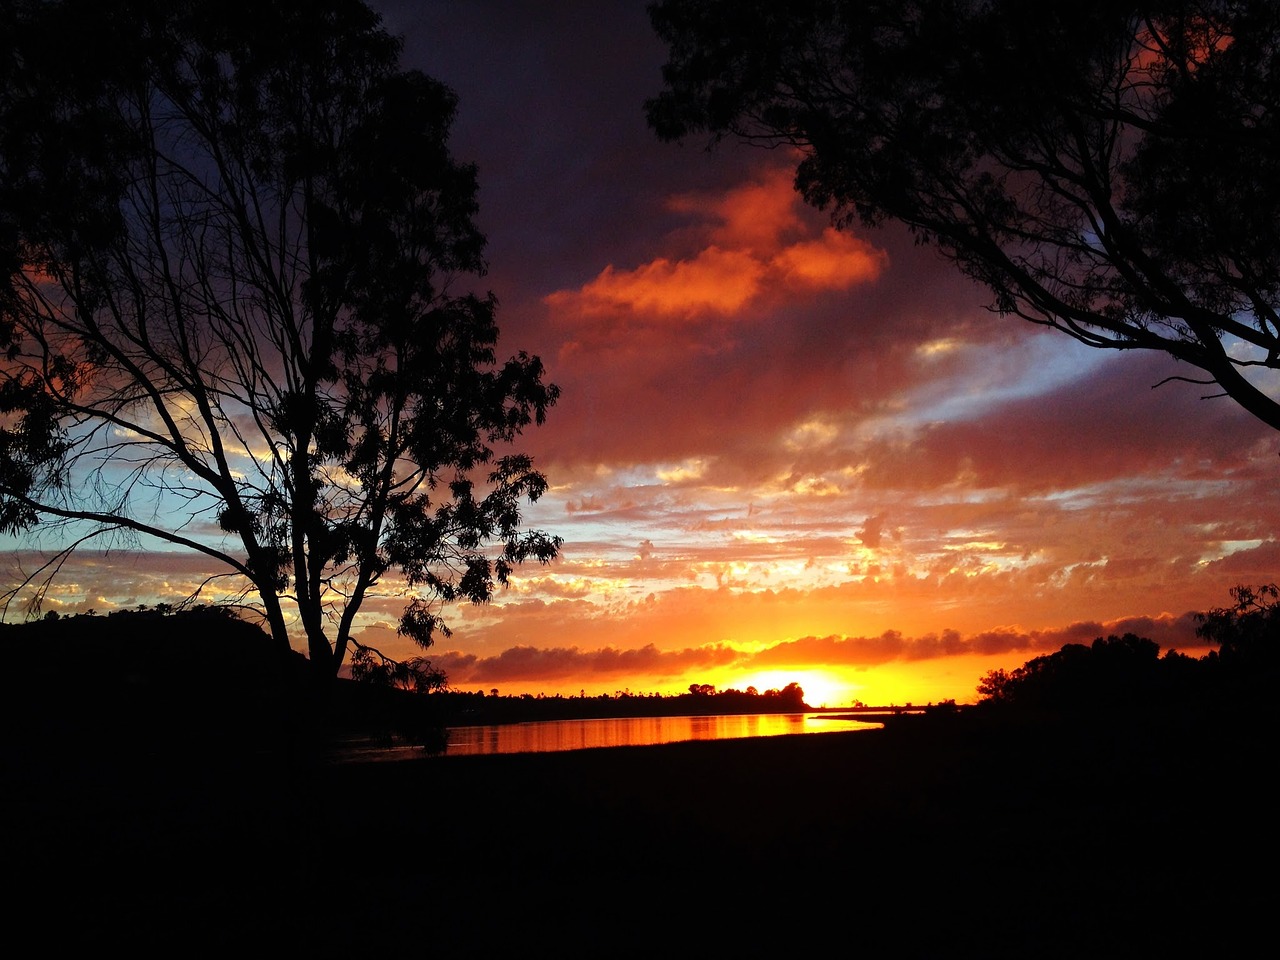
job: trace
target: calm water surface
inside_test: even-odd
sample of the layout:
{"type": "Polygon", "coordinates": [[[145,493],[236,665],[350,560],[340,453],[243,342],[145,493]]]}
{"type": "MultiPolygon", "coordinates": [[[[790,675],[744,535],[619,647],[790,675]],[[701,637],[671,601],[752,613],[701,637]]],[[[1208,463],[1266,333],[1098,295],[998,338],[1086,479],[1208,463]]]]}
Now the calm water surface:
{"type": "MultiPolygon", "coordinates": [[[[636,746],[694,740],[726,739],[878,729],[882,724],[809,714],[741,715],[625,718],[555,721],[483,726],[449,727],[448,756],[566,751],[599,747],[636,746]]],[[[354,746],[339,751],[338,761],[372,761],[402,759],[421,756],[421,750],[410,746],[380,747],[354,746]]]]}
{"type": "Polygon", "coordinates": [[[770,714],[766,715],[739,715],[629,718],[574,720],[450,728],[447,756],[463,755],[562,751],[600,747],[647,745],[692,740],[730,739],[795,734],[826,733],[862,729],[877,729],[881,724],[819,717],[811,714],[770,714]]]}

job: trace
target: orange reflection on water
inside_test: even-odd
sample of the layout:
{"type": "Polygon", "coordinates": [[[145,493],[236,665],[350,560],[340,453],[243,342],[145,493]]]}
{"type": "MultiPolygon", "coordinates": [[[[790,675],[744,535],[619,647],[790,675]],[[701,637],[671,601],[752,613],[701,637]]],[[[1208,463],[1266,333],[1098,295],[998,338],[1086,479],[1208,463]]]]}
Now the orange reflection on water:
{"type": "Polygon", "coordinates": [[[766,715],[739,715],[623,718],[557,721],[449,728],[448,756],[564,751],[604,747],[636,746],[694,740],[728,739],[831,732],[879,728],[879,724],[801,714],[770,714],[766,715]]]}

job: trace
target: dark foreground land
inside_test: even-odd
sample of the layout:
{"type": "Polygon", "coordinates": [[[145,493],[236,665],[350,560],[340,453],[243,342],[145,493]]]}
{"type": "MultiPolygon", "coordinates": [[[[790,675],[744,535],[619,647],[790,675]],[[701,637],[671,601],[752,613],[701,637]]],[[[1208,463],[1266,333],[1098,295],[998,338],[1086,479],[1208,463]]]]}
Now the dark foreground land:
{"type": "Polygon", "coordinates": [[[3,914],[9,943],[32,942],[35,956],[74,946],[170,955],[256,955],[263,946],[296,955],[770,955],[1103,957],[1260,955],[1275,945],[1276,895],[1275,730],[1252,720],[996,724],[973,716],[905,719],[883,731],[514,756],[430,758],[401,763],[338,765],[283,755],[196,758],[59,743],[44,761],[7,767],[3,787],[3,914]]]}

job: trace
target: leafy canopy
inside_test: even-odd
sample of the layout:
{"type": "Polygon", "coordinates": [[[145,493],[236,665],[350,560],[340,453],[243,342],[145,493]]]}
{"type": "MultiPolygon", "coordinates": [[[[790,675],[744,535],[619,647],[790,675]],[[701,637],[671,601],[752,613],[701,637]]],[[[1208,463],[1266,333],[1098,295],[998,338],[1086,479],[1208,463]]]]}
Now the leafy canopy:
{"type": "Polygon", "coordinates": [[[1257,374],[1280,368],[1280,10],[1271,0],[1161,0],[1121,3],[1104,0],[827,0],[663,0],[650,6],[652,23],[670,50],[663,91],[646,105],[650,123],[666,140],[701,132],[800,149],[796,185],[809,203],[831,211],[839,224],[901,222],[993,292],[995,310],[1060,330],[1095,348],[1162,350],[1203,373],[1177,378],[1215,385],[1263,422],[1280,429],[1280,405],[1257,374]]]}
{"type": "Polygon", "coordinates": [[[1213,609],[1196,615],[1198,622],[1196,635],[1218,647],[1218,655],[1227,666],[1246,672],[1266,674],[1280,668],[1280,587],[1273,583],[1255,586],[1238,585],[1231,590],[1233,603],[1230,607],[1213,609]]]}
{"type": "Polygon", "coordinates": [[[73,543],[108,533],[181,545],[216,560],[255,601],[278,639],[299,621],[313,662],[327,674],[342,666],[360,606],[381,591],[411,595],[399,629],[426,647],[441,628],[440,603],[487,600],[524,560],[551,561],[561,541],[522,525],[521,505],[542,495],[547,481],[513,445],[525,427],[541,423],[558,396],[538,358],[521,353],[499,362],[494,297],[459,290],[484,271],[484,238],[476,227],[476,170],[452,158],[447,144],[456,98],[443,84],[398,64],[399,47],[370,9],[355,0],[94,3],[87,0],[21,0],[5,5],[0,33],[0,341],[8,352],[0,372],[0,530],[19,533],[42,521],[71,524],[73,543]]]}

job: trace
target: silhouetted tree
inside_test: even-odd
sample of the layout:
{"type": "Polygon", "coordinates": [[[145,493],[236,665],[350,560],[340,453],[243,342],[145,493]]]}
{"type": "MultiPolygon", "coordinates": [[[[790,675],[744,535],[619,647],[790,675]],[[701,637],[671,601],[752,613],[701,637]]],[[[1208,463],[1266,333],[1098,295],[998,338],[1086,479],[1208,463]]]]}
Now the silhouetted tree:
{"type": "Polygon", "coordinates": [[[1012,678],[1010,672],[1002,668],[987,671],[977,684],[977,691],[982,701],[1003,702],[1007,699],[1012,678]]]}
{"type": "Polygon", "coordinates": [[[1273,583],[1254,587],[1240,585],[1231,589],[1234,605],[1198,614],[1197,635],[1218,646],[1218,655],[1226,667],[1243,670],[1274,670],[1280,663],[1280,588],[1273,583]]]}
{"type": "Polygon", "coordinates": [[[1160,681],[1163,661],[1159,658],[1159,646],[1154,641],[1131,634],[1096,638],[1091,645],[1067,644],[1054,653],[1033,658],[1012,671],[994,670],[987,673],[977,687],[983,701],[1056,711],[1122,707],[1146,704],[1163,691],[1160,681]]]}
{"type": "Polygon", "coordinates": [[[798,711],[807,708],[804,699],[804,692],[801,686],[795,682],[790,682],[779,692],[779,696],[782,702],[798,711]]]}
{"type": "MultiPolygon", "coordinates": [[[[72,543],[109,534],[156,540],[198,551],[238,578],[234,591],[255,598],[274,637],[286,638],[286,609],[296,610],[314,666],[332,676],[348,654],[356,612],[378,590],[411,594],[399,630],[425,647],[442,625],[439,604],[460,599],[484,602],[522,560],[551,561],[560,540],[522,527],[521,503],[539,498],[547,481],[511,444],[558,399],[537,358],[522,353],[499,363],[494,299],[458,291],[486,267],[476,213],[476,170],[453,159],[446,146],[456,97],[441,83],[398,66],[399,44],[357,0],[95,3],[88,0],[14,0],[0,16],[0,343],[9,351],[0,369],[0,530],[23,532],[40,520],[72,524],[72,543]]],[[[382,663],[367,655],[360,662],[374,673],[382,663]]]]}
{"type": "Polygon", "coordinates": [[[799,148],[796,185],[810,204],[831,211],[837,224],[899,222],[993,292],[995,310],[1057,329],[1095,348],[1160,350],[1203,372],[1204,378],[1268,425],[1280,429],[1280,401],[1250,373],[1280,367],[1280,77],[1280,6],[1268,0],[1173,0],[1120,4],[1105,0],[1025,3],[1021,0],[662,0],[650,8],[652,23],[669,48],[664,91],[646,105],[651,126],[666,140],[701,132],[799,148]]]}

